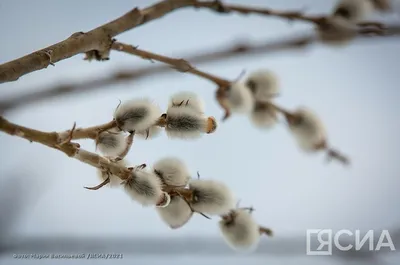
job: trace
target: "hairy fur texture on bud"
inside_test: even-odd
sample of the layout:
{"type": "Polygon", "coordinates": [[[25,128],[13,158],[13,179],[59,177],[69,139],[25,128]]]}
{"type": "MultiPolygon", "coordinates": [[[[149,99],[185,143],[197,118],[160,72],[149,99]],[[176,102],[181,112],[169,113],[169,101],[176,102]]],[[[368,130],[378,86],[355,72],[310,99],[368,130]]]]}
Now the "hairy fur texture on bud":
{"type": "Polygon", "coordinates": [[[232,83],[228,90],[227,99],[227,101],[229,108],[232,112],[241,113],[250,113],[252,110],[254,106],[254,99],[251,91],[250,90],[244,83],[240,82],[236,82],[232,83]]]}
{"type": "Polygon", "coordinates": [[[161,115],[161,111],[159,107],[153,103],[148,99],[134,99],[121,103],[114,113],[114,118],[116,122],[118,127],[122,130],[126,132],[138,131],[139,132],[146,130],[156,123],[161,115]]]}
{"type": "Polygon", "coordinates": [[[127,147],[127,143],[125,137],[122,133],[104,131],[104,132],[100,133],[97,138],[96,141],[96,146],[97,148],[102,154],[106,156],[115,157],[124,152],[127,147]]]}
{"type": "Polygon", "coordinates": [[[189,171],[183,161],[177,158],[173,157],[166,157],[158,161],[153,165],[153,169],[156,175],[159,176],[163,183],[170,186],[180,187],[181,186],[186,186],[189,181],[190,177],[189,171]]]}
{"type": "MultiPolygon", "coordinates": [[[[117,176],[111,173],[108,173],[99,169],[97,169],[97,174],[102,183],[104,181],[108,178],[110,179],[110,181],[107,185],[112,188],[115,188],[120,187],[120,186],[123,181],[117,176]]],[[[113,162],[117,164],[124,167],[127,167],[128,165],[127,161],[123,160],[120,160],[116,162],[113,162]]],[[[110,156],[105,158],[109,158],[110,160],[110,156]]]]}
{"type": "Polygon", "coordinates": [[[309,152],[315,151],[316,147],[322,143],[326,142],[327,136],[326,130],[322,122],[316,114],[312,111],[304,107],[300,107],[293,114],[299,118],[293,122],[289,122],[289,127],[292,133],[299,145],[302,150],[309,152]]]}
{"type": "Polygon", "coordinates": [[[278,120],[278,114],[276,110],[272,107],[268,105],[257,102],[256,103],[252,113],[251,114],[251,120],[254,125],[260,128],[270,128],[277,124],[278,120]]]}
{"type": "Polygon", "coordinates": [[[139,131],[135,133],[135,137],[136,135],[138,138],[147,139],[152,139],[160,135],[162,128],[159,128],[161,127],[155,125],[148,128],[147,130],[143,131],[139,131]]]}
{"type": "Polygon", "coordinates": [[[161,181],[156,175],[151,172],[141,169],[137,168],[132,171],[131,177],[123,182],[124,188],[127,193],[131,198],[144,206],[156,205],[164,199],[161,181]]]}
{"type": "Polygon", "coordinates": [[[368,15],[372,14],[374,10],[374,6],[372,2],[372,0],[340,0],[334,9],[332,13],[332,16],[342,18],[351,22],[355,23],[360,22],[365,19],[368,15]]]}
{"type": "Polygon", "coordinates": [[[212,133],[217,129],[217,123],[214,117],[208,117],[208,118],[196,111],[191,108],[178,108],[172,107],[167,110],[166,125],[165,130],[169,138],[173,138],[194,139],[201,137],[205,133],[212,133]]]}
{"type": "Polygon", "coordinates": [[[342,18],[338,17],[331,17],[327,19],[326,23],[322,24],[317,27],[317,34],[320,41],[326,44],[337,45],[339,46],[346,45],[355,38],[357,34],[357,30],[356,26],[352,23],[342,18]]]}
{"type": "Polygon", "coordinates": [[[177,229],[183,226],[190,220],[193,215],[193,213],[191,209],[184,199],[178,196],[175,196],[171,198],[170,204],[164,208],[155,208],[162,221],[168,225],[172,229],[177,229]]]}
{"type": "Polygon", "coordinates": [[[279,94],[280,90],[277,76],[271,71],[266,69],[260,69],[262,70],[255,71],[250,74],[244,82],[253,94],[256,100],[269,100],[279,94]]]}
{"type": "Polygon", "coordinates": [[[235,209],[230,213],[228,218],[223,218],[219,223],[220,231],[224,239],[228,245],[232,248],[236,250],[253,250],[258,243],[260,239],[260,235],[259,226],[256,222],[251,214],[248,210],[240,209],[235,209]]]}
{"type": "Polygon", "coordinates": [[[183,91],[173,95],[170,100],[168,108],[175,107],[188,107],[200,113],[204,113],[204,103],[195,93],[187,91],[183,91]]]}
{"type": "Polygon", "coordinates": [[[189,187],[193,192],[193,196],[191,204],[193,210],[197,212],[213,215],[220,215],[228,213],[231,209],[235,207],[235,200],[233,195],[230,189],[223,183],[218,181],[212,180],[194,179],[189,180],[189,187]]]}

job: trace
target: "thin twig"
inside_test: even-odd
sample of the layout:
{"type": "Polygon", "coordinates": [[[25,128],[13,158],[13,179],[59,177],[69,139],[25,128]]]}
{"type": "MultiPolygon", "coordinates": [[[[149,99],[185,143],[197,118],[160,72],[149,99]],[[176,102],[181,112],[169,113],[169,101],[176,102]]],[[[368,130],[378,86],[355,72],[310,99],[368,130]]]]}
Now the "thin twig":
{"type": "Polygon", "coordinates": [[[139,49],[131,45],[126,44],[118,42],[114,42],[111,49],[140,57],[144,59],[157,61],[162,62],[171,66],[178,71],[183,72],[188,72],[205,79],[209,80],[214,83],[218,86],[226,86],[230,84],[230,81],[224,79],[203,71],[201,71],[192,66],[189,62],[183,59],[177,59],[165,56],[147,51],[139,49]]]}

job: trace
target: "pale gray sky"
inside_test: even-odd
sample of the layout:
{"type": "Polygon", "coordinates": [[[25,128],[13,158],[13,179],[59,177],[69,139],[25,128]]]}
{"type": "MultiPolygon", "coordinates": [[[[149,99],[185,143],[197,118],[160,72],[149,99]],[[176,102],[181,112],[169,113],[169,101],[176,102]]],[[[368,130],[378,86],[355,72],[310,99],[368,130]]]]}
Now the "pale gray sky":
{"type": "MultiPolygon", "coordinates": [[[[134,164],[151,163],[164,156],[178,156],[186,162],[194,176],[198,170],[203,178],[213,178],[226,182],[244,204],[256,207],[255,215],[260,224],[271,227],[275,231],[276,237],[304,235],[306,229],[321,228],[344,229],[379,229],[400,226],[399,160],[400,154],[398,133],[400,128],[399,109],[400,58],[398,37],[386,40],[357,42],[341,49],[318,45],[304,52],[288,52],[256,56],[202,65],[202,69],[232,80],[244,69],[250,71],[262,68],[271,69],[279,76],[283,93],[277,102],[289,108],[305,105],[317,111],[326,124],[332,145],[350,156],[354,164],[349,169],[335,163],[326,166],[323,155],[307,155],[299,151],[285,127],[281,125],[267,132],[254,128],[246,117],[236,116],[220,125],[216,133],[195,141],[170,140],[164,135],[150,141],[137,140],[127,158],[134,164]]],[[[13,236],[85,236],[164,237],[208,236],[221,240],[216,222],[196,215],[183,229],[171,231],[160,221],[153,208],[143,208],[129,199],[122,191],[104,188],[96,192],[85,190],[83,186],[96,185],[98,181],[94,169],[51,149],[0,133],[0,185],[16,170],[23,175],[37,178],[39,186],[48,185],[41,197],[26,212],[9,234],[13,236]]],[[[150,96],[165,110],[170,95],[181,90],[195,91],[207,102],[206,113],[221,118],[223,112],[214,100],[214,85],[195,76],[174,72],[167,75],[111,86],[106,90],[57,99],[23,107],[5,114],[11,121],[33,128],[48,131],[69,129],[75,120],[78,126],[89,126],[109,121],[119,100],[150,96]]],[[[1,64],[64,39],[76,31],[87,31],[119,16],[136,6],[145,7],[158,1],[47,1],[3,0],[0,4],[1,64]]],[[[177,56],[188,52],[227,45],[238,39],[265,40],[282,37],[309,28],[304,24],[296,23],[290,24],[282,20],[257,16],[221,15],[204,10],[195,10],[188,8],[174,13],[116,37],[119,41],[139,46],[143,49],[171,56],[177,56]]],[[[24,76],[18,82],[1,84],[0,97],[4,98],[28,91],[31,87],[82,80],[108,74],[113,70],[124,66],[134,68],[151,64],[136,57],[112,52],[110,61],[89,63],[80,55],[58,63],[53,67],[24,76]]],[[[310,13],[328,12],[334,1],[299,0],[285,1],[232,0],[226,2],[253,4],[279,9],[305,8],[310,13]]],[[[266,256],[261,260],[247,261],[252,264],[289,264],[300,261],[266,256]]],[[[330,264],[328,260],[308,258],[304,255],[300,260],[308,264],[330,264]]],[[[93,142],[83,142],[83,147],[94,151],[93,142]]],[[[8,257],[9,264],[20,264],[8,257]]],[[[227,255],[225,263],[233,259],[227,255]]],[[[400,18],[390,17],[400,23],[400,18]]]]}

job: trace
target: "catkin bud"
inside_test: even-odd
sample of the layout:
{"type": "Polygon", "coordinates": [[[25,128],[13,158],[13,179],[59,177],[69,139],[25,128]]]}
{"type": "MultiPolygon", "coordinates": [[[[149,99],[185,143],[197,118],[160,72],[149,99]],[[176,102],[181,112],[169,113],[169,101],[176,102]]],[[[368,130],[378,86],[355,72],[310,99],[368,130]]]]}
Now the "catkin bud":
{"type": "Polygon", "coordinates": [[[250,113],[252,110],[254,106],[254,99],[251,91],[250,90],[244,83],[240,82],[233,82],[227,91],[227,101],[229,108],[232,112],[241,113],[250,113]]]}
{"type": "MultiPolygon", "coordinates": [[[[120,186],[123,181],[117,176],[109,172],[103,171],[99,169],[97,169],[97,174],[99,178],[103,183],[108,177],[110,181],[108,185],[109,187],[114,188],[120,187],[120,186]]],[[[121,160],[112,163],[116,163],[118,165],[125,167],[129,166],[128,165],[127,161],[123,160],[121,160]]],[[[111,160],[112,161],[112,157],[105,157],[111,160]]]]}
{"type": "Polygon", "coordinates": [[[271,106],[268,104],[261,102],[256,102],[255,106],[251,114],[251,120],[254,125],[260,128],[270,128],[274,126],[278,121],[278,117],[276,109],[271,106]]]}
{"type": "Polygon", "coordinates": [[[124,188],[127,193],[131,198],[144,206],[157,205],[165,199],[162,189],[162,185],[160,180],[154,173],[141,169],[137,168],[132,171],[131,177],[123,182],[124,188]]]}
{"type": "Polygon", "coordinates": [[[153,166],[154,173],[159,176],[162,182],[163,183],[170,186],[180,187],[181,186],[186,186],[190,178],[189,172],[186,166],[180,159],[172,157],[166,157],[156,162],[153,166]]]}
{"type": "Polygon", "coordinates": [[[167,110],[166,117],[166,125],[165,130],[169,138],[173,138],[194,139],[201,137],[205,133],[209,134],[214,132],[217,127],[217,123],[214,117],[206,117],[198,112],[190,108],[178,108],[172,107],[167,110]]]}
{"type": "Polygon", "coordinates": [[[127,146],[127,142],[125,139],[125,137],[122,132],[119,133],[115,132],[111,132],[105,131],[101,133],[100,133],[96,139],[96,147],[103,155],[112,157],[116,157],[118,156],[126,150],[127,146]]]}
{"type": "Polygon", "coordinates": [[[357,36],[357,26],[352,23],[342,18],[338,17],[329,17],[325,22],[317,27],[317,34],[319,39],[322,43],[341,46],[346,45],[351,41],[357,36]]]}
{"type": "Polygon", "coordinates": [[[187,91],[183,91],[175,94],[171,97],[168,108],[175,107],[188,107],[200,113],[204,113],[204,103],[195,93],[187,91]]]}
{"type": "Polygon", "coordinates": [[[165,223],[172,229],[177,229],[185,225],[192,217],[193,213],[190,207],[183,198],[177,196],[173,196],[168,206],[164,208],[155,208],[158,214],[163,221],[165,223]]]}
{"type": "Polygon", "coordinates": [[[303,107],[301,107],[293,113],[296,118],[292,120],[288,120],[289,127],[292,133],[299,145],[301,149],[308,152],[312,152],[316,150],[316,147],[326,142],[327,137],[326,130],[322,122],[315,113],[308,109],[303,107]]]}
{"type": "Polygon", "coordinates": [[[154,104],[148,99],[134,99],[122,103],[116,110],[114,114],[114,118],[116,122],[118,127],[122,130],[126,132],[130,132],[135,131],[142,132],[148,129],[155,124],[161,115],[161,111],[158,106],[154,104]]]}
{"type": "Polygon", "coordinates": [[[262,69],[251,73],[244,82],[247,87],[249,88],[253,95],[256,100],[269,100],[274,97],[278,95],[280,91],[278,81],[278,79],[275,74],[271,71],[266,69],[262,69]]]}
{"type": "Polygon", "coordinates": [[[189,180],[189,189],[193,191],[193,196],[191,204],[193,211],[213,215],[220,215],[228,213],[231,209],[235,207],[235,201],[232,193],[228,187],[223,183],[218,181],[212,180],[194,179],[189,180]]]}
{"type": "Polygon", "coordinates": [[[235,209],[237,210],[232,210],[230,214],[223,218],[219,223],[220,231],[226,243],[232,248],[236,250],[254,250],[255,246],[257,246],[260,239],[260,233],[259,226],[254,219],[251,214],[247,210],[241,209],[235,209]]]}
{"type": "Polygon", "coordinates": [[[374,10],[374,6],[371,0],[342,0],[338,2],[338,3],[335,7],[332,13],[333,18],[334,17],[338,17],[351,22],[355,23],[360,22],[365,19],[368,15],[372,14],[374,10]]]}

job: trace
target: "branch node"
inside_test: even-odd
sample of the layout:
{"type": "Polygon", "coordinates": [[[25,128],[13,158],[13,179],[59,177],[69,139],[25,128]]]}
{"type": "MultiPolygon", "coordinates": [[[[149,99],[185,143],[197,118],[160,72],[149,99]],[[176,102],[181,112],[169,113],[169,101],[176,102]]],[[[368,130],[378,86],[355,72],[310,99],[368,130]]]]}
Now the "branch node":
{"type": "Polygon", "coordinates": [[[55,65],[52,61],[52,57],[51,55],[53,51],[51,50],[46,50],[41,52],[43,53],[48,57],[49,61],[49,65],[55,66],[55,65]]]}

